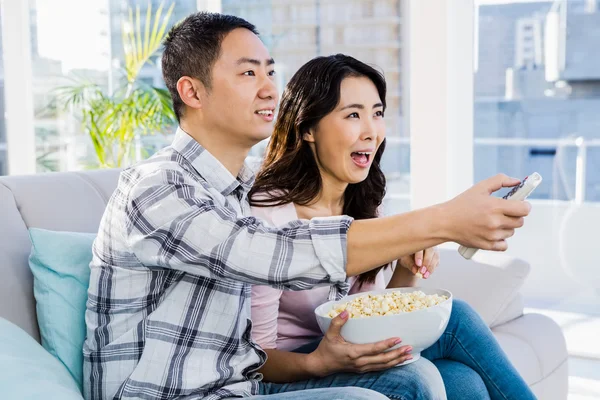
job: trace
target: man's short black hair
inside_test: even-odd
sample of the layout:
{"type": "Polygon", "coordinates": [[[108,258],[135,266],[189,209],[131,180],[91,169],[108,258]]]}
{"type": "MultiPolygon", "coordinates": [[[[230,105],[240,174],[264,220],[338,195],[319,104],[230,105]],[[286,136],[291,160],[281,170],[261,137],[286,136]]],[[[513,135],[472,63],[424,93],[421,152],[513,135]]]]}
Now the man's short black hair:
{"type": "Polygon", "coordinates": [[[199,12],[189,16],[172,28],[164,41],[164,51],[162,57],[162,68],[163,78],[172,97],[174,110],[179,121],[184,111],[184,104],[177,91],[177,82],[183,76],[189,76],[199,79],[207,89],[211,89],[211,74],[212,68],[220,54],[221,43],[226,35],[237,28],[245,28],[257,35],[259,34],[254,25],[243,19],[235,16],[205,12],[199,12]]]}

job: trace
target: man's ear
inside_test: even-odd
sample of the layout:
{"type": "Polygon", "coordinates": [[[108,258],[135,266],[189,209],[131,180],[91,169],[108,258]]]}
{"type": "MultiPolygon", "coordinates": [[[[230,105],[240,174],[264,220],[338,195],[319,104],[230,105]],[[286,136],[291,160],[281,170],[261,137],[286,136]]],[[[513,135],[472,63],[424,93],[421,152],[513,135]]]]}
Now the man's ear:
{"type": "Polygon", "coordinates": [[[309,129],[308,131],[303,134],[303,140],[310,143],[314,143],[315,141],[313,129],[309,129]]]}
{"type": "Polygon", "coordinates": [[[206,91],[203,84],[197,79],[192,78],[187,76],[183,76],[178,80],[177,85],[177,90],[180,97],[184,104],[191,108],[196,109],[201,109],[203,104],[204,95],[206,91]]]}

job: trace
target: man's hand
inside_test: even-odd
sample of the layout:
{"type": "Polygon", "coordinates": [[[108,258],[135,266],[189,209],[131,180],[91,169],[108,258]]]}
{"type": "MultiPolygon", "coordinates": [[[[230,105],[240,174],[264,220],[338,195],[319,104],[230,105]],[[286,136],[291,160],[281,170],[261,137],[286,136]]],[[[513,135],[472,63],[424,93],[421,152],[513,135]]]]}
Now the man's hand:
{"type": "Polygon", "coordinates": [[[518,185],[521,181],[500,174],[480,182],[458,196],[442,205],[445,217],[444,224],[448,239],[468,247],[486,250],[503,251],[507,249],[506,239],[514,235],[515,229],[522,227],[524,223],[524,217],[529,214],[531,206],[528,202],[506,200],[489,196],[504,187],[512,187],[518,185]]]}

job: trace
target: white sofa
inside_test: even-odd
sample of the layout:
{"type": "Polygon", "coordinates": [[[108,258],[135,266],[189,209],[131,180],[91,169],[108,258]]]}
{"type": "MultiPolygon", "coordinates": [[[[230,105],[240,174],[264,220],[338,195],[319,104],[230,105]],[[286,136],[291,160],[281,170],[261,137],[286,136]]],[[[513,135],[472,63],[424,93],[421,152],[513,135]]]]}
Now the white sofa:
{"type": "MultiPolygon", "coordinates": [[[[31,247],[27,229],[33,227],[63,231],[96,232],[105,206],[116,185],[118,177],[118,170],[59,173],[11,177],[0,177],[0,277],[0,317],[17,325],[39,342],[39,334],[33,290],[32,275],[28,266],[28,258],[31,247]]],[[[448,288],[458,298],[466,300],[479,312],[490,326],[506,353],[539,398],[543,400],[565,400],[567,396],[568,373],[567,368],[567,353],[564,337],[559,327],[547,317],[536,314],[523,314],[523,303],[519,290],[529,271],[529,264],[522,260],[511,258],[503,254],[479,252],[475,261],[465,261],[454,249],[441,249],[441,267],[422,285],[448,288]]],[[[29,376],[24,384],[24,390],[35,383],[29,376]]],[[[0,371],[8,369],[10,365],[0,365],[0,371]]],[[[2,382],[0,377],[0,398],[2,398],[2,382]]]]}

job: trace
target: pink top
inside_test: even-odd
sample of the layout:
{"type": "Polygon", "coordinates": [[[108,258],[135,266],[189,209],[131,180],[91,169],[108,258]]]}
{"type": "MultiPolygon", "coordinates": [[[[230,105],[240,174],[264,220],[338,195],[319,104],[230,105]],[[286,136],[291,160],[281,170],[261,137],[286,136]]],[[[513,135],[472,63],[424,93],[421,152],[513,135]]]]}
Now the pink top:
{"type": "MultiPolygon", "coordinates": [[[[328,300],[329,287],[321,287],[303,291],[284,291],[267,286],[253,286],[251,299],[252,337],[262,348],[269,349],[292,350],[322,336],[314,314],[314,309],[328,300]]],[[[294,204],[290,203],[282,206],[272,207],[252,207],[252,214],[268,224],[275,226],[281,226],[298,219],[294,204]]],[[[374,284],[357,285],[355,277],[348,278],[351,285],[350,294],[385,288],[386,284],[384,276],[381,271],[377,276],[374,284]]]]}

